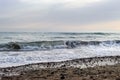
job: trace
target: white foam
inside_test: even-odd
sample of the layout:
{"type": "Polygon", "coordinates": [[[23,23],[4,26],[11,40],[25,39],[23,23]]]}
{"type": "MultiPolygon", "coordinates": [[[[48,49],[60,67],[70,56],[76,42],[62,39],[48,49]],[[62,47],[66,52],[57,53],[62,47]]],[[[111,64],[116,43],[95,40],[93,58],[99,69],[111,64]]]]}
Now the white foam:
{"type": "Polygon", "coordinates": [[[45,51],[31,51],[15,52],[0,52],[0,67],[7,67],[16,66],[28,64],[33,63],[48,62],[55,62],[68,60],[80,58],[92,57],[99,56],[113,56],[120,55],[120,49],[119,49],[120,47],[119,46],[111,47],[95,46],[82,46],[84,47],[80,47],[76,49],[57,49],[45,51]]]}

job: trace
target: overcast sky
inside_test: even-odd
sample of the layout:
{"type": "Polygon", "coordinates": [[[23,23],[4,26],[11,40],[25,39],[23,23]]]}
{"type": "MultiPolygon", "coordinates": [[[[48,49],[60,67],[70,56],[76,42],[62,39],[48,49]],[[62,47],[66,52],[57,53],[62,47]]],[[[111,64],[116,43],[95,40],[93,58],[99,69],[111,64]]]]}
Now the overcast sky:
{"type": "Polygon", "coordinates": [[[8,32],[15,31],[31,31],[50,32],[58,32],[56,31],[63,32],[79,32],[86,31],[84,32],[91,31],[95,31],[93,32],[100,31],[120,31],[120,0],[58,0],[60,1],[56,0],[0,0],[0,31],[10,31],[8,32]]]}

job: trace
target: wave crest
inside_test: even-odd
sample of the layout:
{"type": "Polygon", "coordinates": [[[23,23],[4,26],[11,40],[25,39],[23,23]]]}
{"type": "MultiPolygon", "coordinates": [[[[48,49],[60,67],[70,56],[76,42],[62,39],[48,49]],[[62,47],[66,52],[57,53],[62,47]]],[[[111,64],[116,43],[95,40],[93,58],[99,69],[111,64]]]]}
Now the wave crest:
{"type": "Polygon", "coordinates": [[[20,51],[26,51],[31,50],[29,51],[36,50],[43,50],[58,49],[73,48],[77,48],[83,46],[91,46],[89,45],[96,46],[101,46],[99,45],[106,46],[119,45],[120,44],[120,40],[105,41],[77,41],[79,40],[73,41],[64,41],[60,40],[62,41],[43,41],[29,42],[11,42],[4,44],[0,44],[0,51],[15,51],[13,50],[17,51],[15,50],[20,51]]]}

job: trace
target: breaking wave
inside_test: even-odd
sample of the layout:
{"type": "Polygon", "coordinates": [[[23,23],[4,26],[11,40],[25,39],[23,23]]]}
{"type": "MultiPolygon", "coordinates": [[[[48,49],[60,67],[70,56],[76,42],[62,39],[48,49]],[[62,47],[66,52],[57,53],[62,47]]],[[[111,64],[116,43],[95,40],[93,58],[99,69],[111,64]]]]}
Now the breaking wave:
{"type": "Polygon", "coordinates": [[[105,46],[107,47],[114,46],[118,45],[116,46],[120,46],[120,40],[113,40],[109,41],[111,40],[107,41],[65,41],[61,40],[59,41],[43,41],[29,42],[12,42],[1,44],[0,45],[0,51],[31,51],[40,50],[44,50],[59,49],[65,49],[74,48],[78,48],[82,46],[105,46]]]}

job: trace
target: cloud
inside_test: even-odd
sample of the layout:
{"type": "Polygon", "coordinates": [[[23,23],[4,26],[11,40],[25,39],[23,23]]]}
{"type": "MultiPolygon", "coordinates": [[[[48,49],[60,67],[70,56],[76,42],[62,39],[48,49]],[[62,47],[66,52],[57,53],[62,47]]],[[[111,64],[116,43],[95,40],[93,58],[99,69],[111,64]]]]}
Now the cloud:
{"type": "Polygon", "coordinates": [[[82,8],[80,7],[81,8],[71,9],[62,9],[61,11],[61,7],[59,10],[59,8],[55,9],[51,9],[51,11],[48,11],[50,12],[46,15],[45,19],[46,17],[48,21],[59,23],[60,21],[63,24],[89,24],[98,22],[109,21],[113,20],[120,19],[120,8],[119,10],[120,4],[119,6],[120,1],[116,0],[113,1],[109,0],[110,1],[103,2],[96,4],[89,5],[82,8]]]}
{"type": "MultiPolygon", "coordinates": [[[[119,6],[120,1],[118,0],[58,0],[60,1],[52,0],[0,0],[0,29],[3,30],[3,28],[8,28],[8,27],[14,30],[15,29],[28,29],[28,28],[32,30],[33,28],[37,29],[41,29],[45,31],[45,30],[50,28],[51,31],[55,31],[51,29],[54,28],[52,29],[62,30],[66,25],[66,28],[64,29],[71,29],[71,30],[75,28],[75,30],[79,28],[80,29],[84,28],[81,26],[86,25],[95,24],[103,22],[108,22],[116,20],[120,20],[120,4],[119,6]],[[70,26],[70,28],[68,27],[67,26],[70,26]]],[[[88,27],[85,28],[88,29],[88,27]]],[[[92,26],[91,27],[92,29],[92,26]]]]}
{"type": "Polygon", "coordinates": [[[58,0],[60,1],[56,0],[20,0],[21,2],[29,4],[57,4],[61,3],[68,4],[77,4],[75,5],[79,4],[79,5],[88,3],[99,2],[103,0],[58,0]]]}

